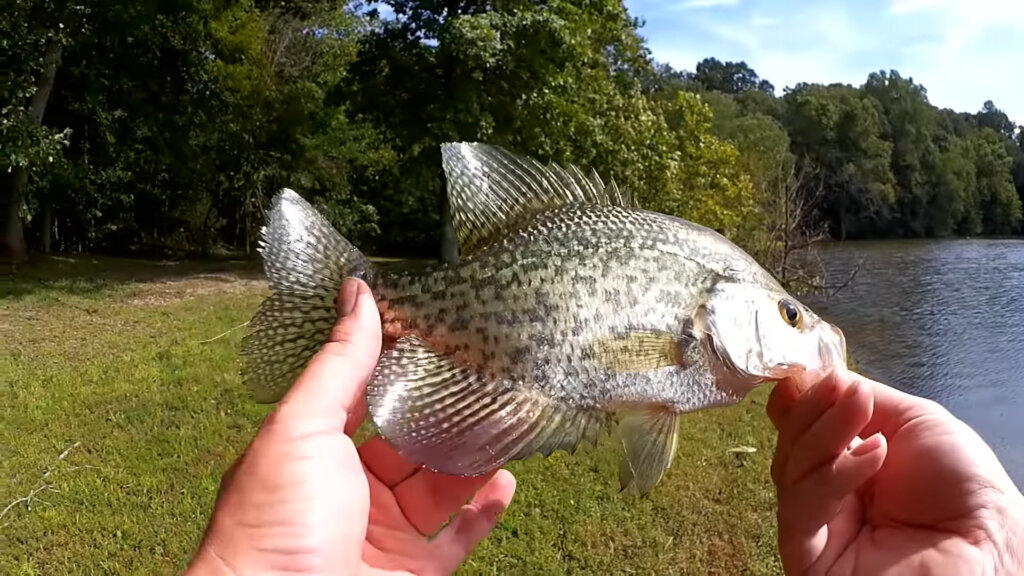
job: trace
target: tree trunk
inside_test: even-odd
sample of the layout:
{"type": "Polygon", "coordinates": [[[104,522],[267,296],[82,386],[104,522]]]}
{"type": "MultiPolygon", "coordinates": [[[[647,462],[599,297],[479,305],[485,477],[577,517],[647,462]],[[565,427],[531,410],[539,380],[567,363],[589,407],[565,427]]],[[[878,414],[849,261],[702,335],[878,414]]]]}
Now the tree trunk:
{"type": "MultiPolygon", "coordinates": [[[[0,205],[6,204],[6,214],[2,238],[3,244],[0,249],[5,249],[10,255],[14,262],[19,263],[27,259],[27,252],[20,213],[20,209],[28,189],[29,177],[27,169],[22,165],[12,170],[11,183],[6,199],[0,197],[0,205]]],[[[37,126],[41,125],[44,113],[54,84],[57,67],[62,50],[62,45],[57,37],[51,37],[46,46],[43,62],[43,71],[37,84],[37,88],[30,100],[27,112],[28,121],[37,126]]]]}
{"type": "Polygon", "coordinates": [[[459,259],[459,247],[452,220],[450,203],[447,195],[443,190],[442,195],[442,240],[441,253],[442,261],[450,265],[457,264],[459,259]]]}
{"type": "Polygon", "coordinates": [[[12,172],[6,198],[0,198],[0,204],[6,203],[2,241],[0,253],[4,253],[10,261],[17,264],[27,260],[27,251],[25,243],[20,212],[24,191],[27,187],[28,173],[24,167],[18,166],[12,172]]]}
{"type": "Polygon", "coordinates": [[[43,253],[45,254],[49,254],[51,250],[51,236],[53,224],[52,219],[52,206],[50,201],[46,200],[44,205],[42,237],[43,253]]]}

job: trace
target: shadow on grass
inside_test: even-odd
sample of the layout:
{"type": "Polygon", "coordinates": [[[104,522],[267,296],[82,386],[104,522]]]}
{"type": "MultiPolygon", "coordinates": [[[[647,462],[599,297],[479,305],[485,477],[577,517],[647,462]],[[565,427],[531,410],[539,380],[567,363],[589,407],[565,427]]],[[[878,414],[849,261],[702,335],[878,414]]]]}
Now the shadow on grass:
{"type": "Polygon", "coordinates": [[[100,297],[120,287],[134,283],[184,280],[189,278],[202,277],[206,280],[229,283],[240,279],[249,280],[258,280],[263,278],[260,260],[210,261],[164,261],[118,258],[88,255],[80,256],[50,256],[35,257],[12,273],[0,274],[0,301],[21,299],[34,296],[51,297],[70,296],[87,297],[100,297]]]}

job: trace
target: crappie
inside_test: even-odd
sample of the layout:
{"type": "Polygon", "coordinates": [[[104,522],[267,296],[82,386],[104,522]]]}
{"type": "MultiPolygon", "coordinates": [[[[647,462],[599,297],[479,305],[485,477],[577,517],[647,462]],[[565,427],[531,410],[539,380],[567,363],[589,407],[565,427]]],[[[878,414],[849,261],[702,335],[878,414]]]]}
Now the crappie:
{"type": "Polygon", "coordinates": [[[442,145],[442,158],[462,261],[418,271],[389,271],[374,265],[295,192],[285,189],[274,199],[260,247],[273,292],[257,312],[243,346],[244,378],[258,401],[276,402],[326,339],[336,319],[335,298],[345,276],[364,278],[376,295],[386,337],[379,364],[367,388],[368,411],[383,436],[409,461],[451,475],[485,474],[511,460],[560,450],[574,451],[582,441],[594,443],[607,425],[615,421],[624,452],[620,474],[621,486],[644,494],[659,482],[674,457],[680,413],[738,402],[757,385],[803,370],[826,370],[847,360],[843,334],[790,295],[746,253],[718,233],[682,219],[640,209],[628,194],[572,167],[546,166],[491,145],[456,143],[442,145]]]}

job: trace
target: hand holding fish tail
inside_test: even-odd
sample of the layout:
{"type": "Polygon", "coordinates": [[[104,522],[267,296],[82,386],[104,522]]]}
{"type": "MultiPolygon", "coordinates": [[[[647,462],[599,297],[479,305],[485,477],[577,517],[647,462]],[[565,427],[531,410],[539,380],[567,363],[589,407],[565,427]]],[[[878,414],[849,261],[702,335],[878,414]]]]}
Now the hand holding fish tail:
{"type": "Polygon", "coordinates": [[[515,491],[515,479],[505,470],[470,478],[451,478],[413,465],[401,458],[384,439],[375,436],[357,448],[351,437],[366,415],[365,384],[372,375],[382,343],[379,311],[366,283],[351,279],[342,285],[337,304],[342,317],[331,330],[329,340],[314,356],[264,423],[249,447],[225,475],[207,532],[187,574],[450,574],[492,529],[515,491]]]}
{"type": "Polygon", "coordinates": [[[894,574],[949,573],[1020,574],[1024,568],[1024,499],[991,450],[973,430],[934,402],[908,395],[842,368],[819,381],[796,377],[781,381],[772,392],[767,412],[778,431],[778,444],[771,472],[778,496],[779,552],[787,574],[894,574]]]}

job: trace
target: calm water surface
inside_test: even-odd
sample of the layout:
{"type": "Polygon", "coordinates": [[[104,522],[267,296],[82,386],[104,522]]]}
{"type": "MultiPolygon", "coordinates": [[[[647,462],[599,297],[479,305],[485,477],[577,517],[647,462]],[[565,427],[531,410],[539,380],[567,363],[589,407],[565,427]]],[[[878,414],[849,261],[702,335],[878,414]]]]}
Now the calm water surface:
{"type": "Polygon", "coordinates": [[[851,242],[828,245],[820,253],[831,275],[841,276],[860,262],[862,266],[852,285],[828,300],[807,299],[823,316],[839,325],[847,336],[849,352],[863,374],[903,390],[939,402],[978,431],[993,448],[1019,487],[1024,487],[1024,289],[1024,240],[948,240],[940,241],[851,242]]]}

